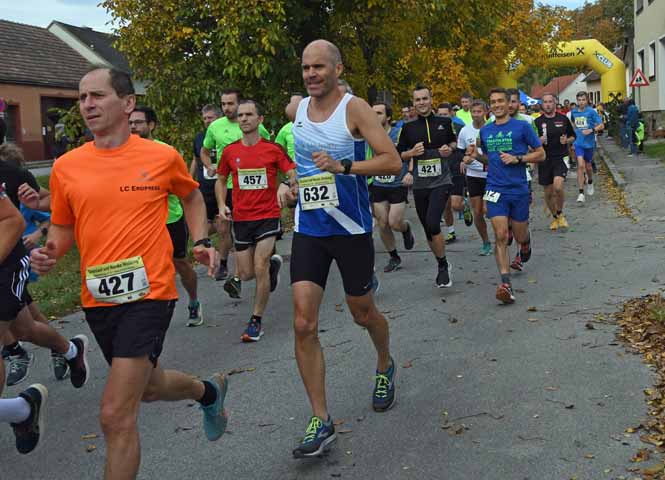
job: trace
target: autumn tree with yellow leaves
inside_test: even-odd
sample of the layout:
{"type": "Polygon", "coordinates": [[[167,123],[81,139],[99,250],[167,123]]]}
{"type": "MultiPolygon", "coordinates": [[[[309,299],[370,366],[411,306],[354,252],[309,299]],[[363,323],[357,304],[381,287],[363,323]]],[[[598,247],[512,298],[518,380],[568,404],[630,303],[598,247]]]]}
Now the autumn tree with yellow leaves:
{"type": "Polygon", "coordinates": [[[145,101],[157,109],[161,123],[159,136],[181,147],[188,146],[195,131],[201,127],[198,112],[202,104],[219,101],[219,91],[233,85],[267,106],[267,126],[276,129],[284,122],[283,108],[290,92],[303,89],[300,71],[300,55],[305,45],[316,38],[326,38],[337,44],[343,52],[347,79],[358,95],[373,100],[379,91],[391,91],[395,103],[408,100],[413,85],[421,81],[432,86],[436,101],[455,100],[461,92],[468,90],[483,96],[506,67],[505,60],[513,51],[526,65],[542,65],[546,56],[542,46],[543,41],[566,39],[569,31],[566,9],[533,5],[532,0],[514,0],[510,2],[442,0],[311,0],[307,2],[288,0],[103,0],[102,4],[113,16],[119,37],[117,47],[127,55],[135,77],[150,81],[145,101]]]}

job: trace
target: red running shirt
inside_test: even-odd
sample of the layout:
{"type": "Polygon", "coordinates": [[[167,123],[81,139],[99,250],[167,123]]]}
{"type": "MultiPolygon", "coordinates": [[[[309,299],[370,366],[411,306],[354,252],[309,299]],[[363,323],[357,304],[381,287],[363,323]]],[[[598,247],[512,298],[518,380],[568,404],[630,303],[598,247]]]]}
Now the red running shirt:
{"type": "Polygon", "coordinates": [[[232,215],[234,220],[241,221],[249,221],[275,218],[279,218],[281,213],[277,201],[278,171],[286,172],[295,169],[295,165],[281,146],[273,142],[261,139],[255,146],[244,146],[241,139],[224,148],[218,167],[218,174],[227,177],[231,174],[233,183],[233,210],[232,215]]]}

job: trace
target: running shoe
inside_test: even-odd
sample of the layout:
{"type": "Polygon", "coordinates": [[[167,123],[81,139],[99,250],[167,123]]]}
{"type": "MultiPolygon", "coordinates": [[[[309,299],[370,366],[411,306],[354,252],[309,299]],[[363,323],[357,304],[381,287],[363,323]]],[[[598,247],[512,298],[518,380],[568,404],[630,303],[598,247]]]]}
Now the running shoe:
{"type": "Polygon", "coordinates": [[[594,185],[592,184],[587,184],[586,189],[586,195],[591,196],[593,196],[595,191],[594,190],[594,185]]]}
{"type": "Polygon", "coordinates": [[[513,235],[512,229],[511,225],[509,225],[508,232],[508,240],[507,245],[510,246],[512,245],[514,236],[513,235]]]}
{"type": "Polygon", "coordinates": [[[218,269],[215,275],[215,279],[216,281],[220,281],[225,280],[228,276],[228,269],[227,264],[223,263],[220,262],[219,268],[218,269]]]}
{"type": "Polygon", "coordinates": [[[450,273],[451,271],[451,265],[448,261],[445,266],[439,265],[438,269],[438,273],[436,279],[436,284],[438,288],[447,288],[452,286],[452,281],[450,273]]]}
{"type": "Polygon", "coordinates": [[[569,225],[564,215],[562,214],[561,213],[558,217],[559,225],[560,228],[569,228],[569,225]]]}
{"type": "Polygon", "coordinates": [[[381,285],[379,280],[375,273],[372,274],[371,286],[371,290],[374,294],[374,295],[378,294],[381,285]]]}
{"type": "Polygon", "coordinates": [[[264,333],[261,327],[261,323],[253,319],[248,322],[248,325],[245,330],[241,337],[241,340],[246,343],[258,342],[260,340],[264,333]]]}
{"type": "Polygon", "coordinates": [[[18,395],[30,405],[31,414],[25,421],[11,424],[15,437],[15,443],[17,451],[22,454],[27,454],[33,451],[38,446],[41,436],[44,434],[45,426],[46,405],[48,397],[48,390],[44,385],[38,384],[33,384],[18,395]]]}
{"type": "Polygon", "coordinates": [[[456,233],[454,232],[449,232],[446,237],[446,244],[453,243],[456,241],[456,233]]]}
{"type": "Polygon", "coordinates": [[[217,394],[215,402],[207,406],[200,405],[203,415],[203,428],[207,438],[210,441],[216,441],[223,435],[226,429],[228,421],[228,417],[227,413],[224,409],[224,402],[228,387],[228,379],[223,375],[218,373],[208,379],[215,389],[217,394]]]}
{"type": "Polygon", "coordinates": [[[283,258],[279,255],[275,254],[271,256],[270,261],[269,276],[270,274],[270,292],[275,291],[279,284],[279,274],[281,267],[283,263],[283,258]]]}
{"type": "Polygon", "coordinates": [[[550,225],[550,230],[554,231],[558,230],[559,226],[559,219],[558,217],[554,217],[550,225]]]}
{"type": "Polygon", "coordinates": [[[509,283],[503,283],[497,287],[496,294],[496,299],[506,304],[511,304],[515,302],[515,298],[512,287],[509,283]]]}
{"type": "Polygon", "coordinates": [[[34,361],[34,355],[26,351],[23,355],[8,356],[9,365],[7,378],[6,382],[7,386],[12,386],[17,385],[24,381],[27,377],[31,366],[34,361]]]}
{"type": "Polygon", "coordinates": [[[62,380],[68,377],[70,372],[69,366],[64,356],[56,352],[51,352],[51,360],[52,362],[54,375],[57,380],[62,380]]]}
{"type": "Polygon", "coordinates": [[[520,252],[518,252],[510,267],[515,270],[519,271],[523,271],[524,267],[523,263],[520,256],[520,252]]]}
{"type": "Polygon", "coordinates": [[[492,246],[491,242],[487,242],[482,245],[479,255],[482,256],[490,256],[492,253],[492,246]]]}
{"type": "Polygon", "coordinates": [[[388,263],[384,268],[384,273],[389,273],[398,270],[401,266],[401,258],[397,257],[393,257],[391,256],[388,263]]]}
{"type": "Polygon", "coordinates": [[[395,381],[396,371],[393,359],[391,357],[391,364],[387,371],[382,373],[377,370],[374,378],[375,384],[372,396],[372,405],[375,412],[383,412],[389,410],[394,404],[396,396],[395,393],[395,381]]]}
{"type": "Polygon", "coordinates": [[[225,282],[224,286],[224,290],[231,298],[236,299],[240,299],[241,289],[241,282],[239,278],[235,277],[231,277],[225,282]]]}
{"type": "Polygon", "coordinates": [[[585,195],[583,193],[579,193],[578,197],[577,198],[577,203],[584,203],[585,201],[585,195]]]}
{"type": "Polygon", "coordinates": [[[303,458],[319,456],[325,452],[336,439],[336,435],[332,419],[329,415],[328,422],[324,422],[320,417],[312,416],[309,422],[303,439],[297,448],[293,450],[293,454],[294,458],[303,458]]]}
{"type": "Polygon", "coordinates": [[[519,254],[520,258],[523,263],[527,263],[530,260],[532,251],[531,244],[531,236],[529,236],[529,242],[524,244],[520,244],[520,250],[519,254]]]}
{"type": "Polygon", "coordinates": [[[186,325],[189,327],[194,327],[202,325],[204,323],[201,304],[198,300],[194,304],[190,303],[188,307],[189,314],[188,321],[186,325]]]}
{"type": "Polygon", "coordinates": [[[463,216],[465,224],[468,227],[473,225],[473,214],[467,198],[465,198],[464,201],[464,205],[463,216]]]}
{"type": "Polygon", "coordinates": [[[404,246],[406,250],[410,250],[414,248],[415,243],[415,239],[414,235],[412,231],[411,224],[407,221],[407,229],[404,233],[403,231],[402,233],[404,244],[404,246]]]}
{"type": "Polygon", "coordinates": [[[77,355],[72,359],[67,361],[70,369],[70,381],[75,388],[80,388],[85,385],[89,377],[89,366],[87,360],[87,353],[89,341],[86,335],[80,334],[70,340],[77,347],[77,355]]]}

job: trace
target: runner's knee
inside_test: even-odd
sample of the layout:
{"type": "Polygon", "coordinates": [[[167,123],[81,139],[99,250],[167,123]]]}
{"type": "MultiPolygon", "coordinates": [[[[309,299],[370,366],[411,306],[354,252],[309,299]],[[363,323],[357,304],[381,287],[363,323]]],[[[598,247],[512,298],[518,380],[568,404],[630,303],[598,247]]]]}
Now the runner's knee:
{"type": "Polygon", "coordinates": [[[103,401],[101,406],[99,419],[100,421],[100,425],[105,436],[111,436],[125,434],[137,429],[136,422],[136,415],[131,412],[124,409],[120,408],[112,403],[103,401]]]}
{"type": "Polygon", "coordinates": [[[294,324],[294,330],[296,338],[304,339],[305,338],[315,337],[318,335],[317,328],[317,324],[316,320],[310,319],[300,314],[296,313],[294,324]]]}

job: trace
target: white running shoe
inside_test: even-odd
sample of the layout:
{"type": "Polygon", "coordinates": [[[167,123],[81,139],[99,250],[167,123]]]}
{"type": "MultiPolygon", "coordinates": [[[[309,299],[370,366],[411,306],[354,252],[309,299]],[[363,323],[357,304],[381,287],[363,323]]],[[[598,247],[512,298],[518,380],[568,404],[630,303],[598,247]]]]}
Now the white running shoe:
{"type": "Polygon", "coordinates": [[[584,203],[585,201],[585,195],[582,193],[580,193],[577,198],[577,202],[580,203],[584,203]]]}
{"type": "Polygon", "coordinates": [[[594,194],[594,185],[592,184],[587,184],[586,189],[586,195],[593,196],[594,194]]]}

